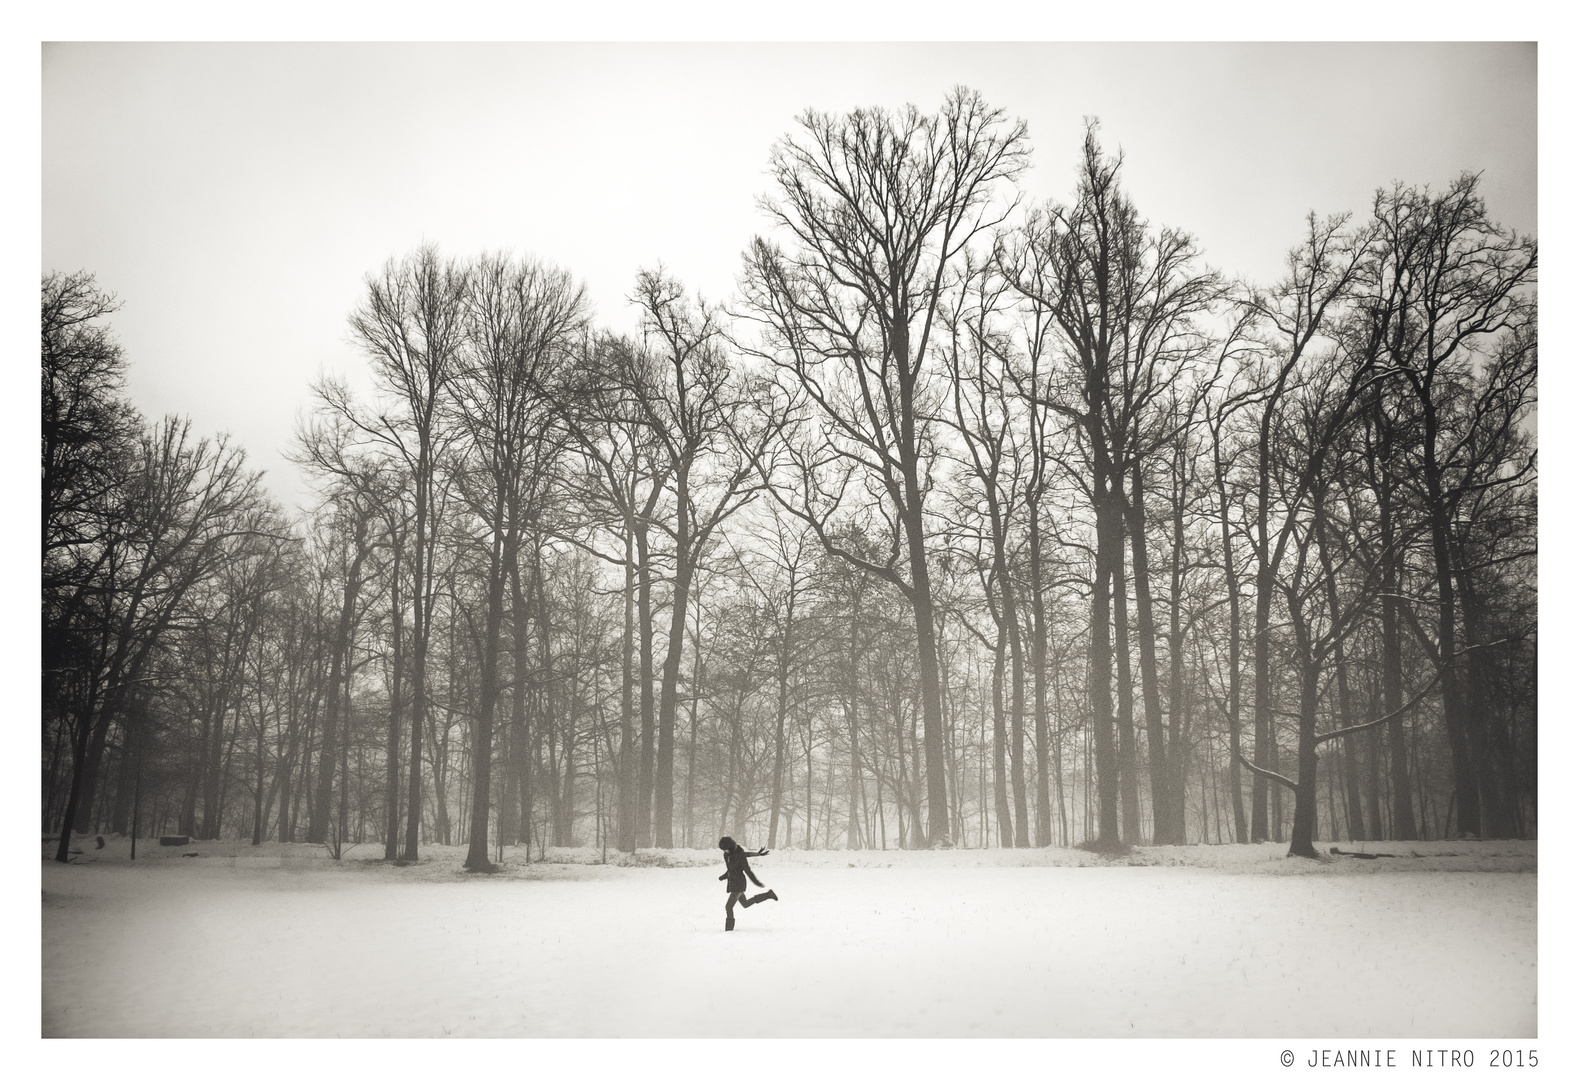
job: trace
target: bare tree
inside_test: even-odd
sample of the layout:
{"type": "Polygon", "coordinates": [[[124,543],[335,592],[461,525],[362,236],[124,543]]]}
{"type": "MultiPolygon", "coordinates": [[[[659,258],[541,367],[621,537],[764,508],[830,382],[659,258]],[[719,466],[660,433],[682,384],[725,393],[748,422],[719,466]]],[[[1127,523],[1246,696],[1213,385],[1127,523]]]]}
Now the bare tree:
{"type": "Polygon", "coordinates": [[[144,678],[149,661],[179,615],[188,593],[217,572],[233,553],[232,539],[267,529],[257,475],[245,469],[244,454],[221,441],[193,440],[188,423],[170,416],[139,439],[137,455],[121,493],[121,503],[106,539],[92,609],[82,609],[94,627],[84,669],[78,675],[87,684],[72,722],[73,780],[65,807],[57,860],[67,861],[70,836],[79,808],[91,812],[110,725],[123,715],[130,691],[144,678]]]}
{"type": "Polygon", "coordinates": [[[356,405],[344,383],[325,379],[317,387],[322,409],[341,417],[369,443],[392,455],[410,476],[414,500],[412,557],[414,589],[411,646],[412,705],[407,820],[403,858],[416,861],[422,816],[421,752],[428,705],[427,660],[436,597],[433,566],[440,516],[434,513],[436,465],[449,433],[441,426],[440,409],[447,385],[453,377],[464,333],[465,271],[456,262],[443,260],[435,248],[424,247],[402,261],[389,260],[379,275],[367,277],[367,295],[349,318],[354,340],[371,361],[380,402],[369,412],[356,405]]]}
{"type": "Polygon", "coordinates": [[[531,495],[545,486],[540,473],[551,461],[553,413],[545,399],[558,369],[563,366],[586,321],[584,293],[565,272],[533,262],[490,255],[471,267],[466,302],[466,340],[456,372],[447,387],[453,402],[453,423],[465,433],[466,468],[461,472],[463,497],[483,526],[486,551],[486,605],[480,676],[480,698],[472,726],[471,815],[467,870],[489,871],[488,833],[494,716],[500,693],[500,658],[507,580],[517,575],[521,538],[535,509],[531,495]]]}
{"type": "Polygon", "coordinates": [[[97,321],[117,309],[115,298],[99,289],[90,273],[49,274],[43,278],[41,293],[41,348],[42,552],[46,590],[80,564],[104,529],[103,501],[121,483],[123,463],[130,458],[142,420],[123,397],[125,360],[108,327],[97,321]]]}
{"type": "Polygon", "coordinates": [[[995,738],[995,773],[1003,773],[1005,750],[1012,798],[1012,833],[1009,812],[1009,793],[1000,790],[1000,827],[1013,846],[1029,847],[1031,839],[1027,805],[1025,635],[1019,590],[1011,566],[1014,524],[1024,486],[1025,452],[1018,434],[1024,422],[1009,372],[1011,345],[997,321],[1007,283],[967,267],[955,307],[943,313],[949,342],[941,349],[950,378],[952,414],[947,421],[964,443],[963,465],[973,487],[964,504],[974,508],[978,494],[985,512],[986,536],[992,553],[984,582],[989,612],[998,629],[994,660],[994,695],[995,729],[1003,728],[1003,713],[1007,711],[1008,731],[995,738]],[[1005,648],[1008,654],[1010,693],[1006,710],[1002,690],[1005,648]]]}
{"type": "MultiPolygon", "coordinates": [[[[943,710],[927,544],[925,501],[933,399],[931,347],[951,268],[975,238],[1002,220],[992,207],[999,184],[1017,177],[1028,161],[1024,124],[1012,123],[969,90],[951,91],[939,113],[928,117],[911,105],[893,115],[877,108],[835,117],[810,110],[800,118],[800,132],[776,146],[771,166],[778,196],[762,204],[791,242],[789,251],[757,238],[747,256],[745,307],[764,330],[766,352],[789,396],[824,441],[827,464],[854,470],[871,483],[883,512],[891,515],[906,550],[905,572],[895,560],[875,564],[842,547],[827,526],[829,511],[796,498],[783,503],[814,526],[830,551],[857,562],[901,590],[912,606],[920,669],[929,843],[938,847],[952,843],[945,775],[943,710]]],[[[846,491],[842,484],[825,493],[836,506],[846,491]]]]}
{"type": "MultiPolygon", "coordinates": [[[[344,709],[351,664],[350,652],[364,602],[362,592],[372,577],[370,564],[377,542],[373,525],[380,513],[393,513],[403,502],[373,456],[354,449],[357,431],[340,411],[327,411],[308,421],[298,433],[292,460],[326,484],[322,521],[329,528],[321,535],[330,542],[324,553],[331,560],[329,569],[338,582],[339,604],[329,651],[329,669],[315,793],[309,807],[308,843],[322,844],[327,840],[337,756],[346,737],[344,709]]],[[[391,707],[393,725],[399,710],[400,603],[399,598],[399,537],[391,534],[390,586],[396,667],[391,707]]],[[[398,731],[393,731],[386,748],[387,761],[398,761],[398,731]]],[[[393,836],[398,827],[390,821],[385,858],[394,859],[393,836]]]]}
{"type": "Polygon", "coordinates": [[[1373,312],[1384,328],[1387,360],[1409,388],[1420,418],[1420,445],[1404,459],[1418,469],[1429,527],[1437,602],[1435,641],[1431,644],[1441,679],[1444,716],[1452,752],[1459,832],[1474,835],[1508,835],[1511,817],[1492,769],[1494,756],[1479,717],[1468,704],[1477,691],[1466,683],[1474,669],[1457,660],[1460,608],[1453,565],[1454,517],[1464,495],[1485,483],[1513,480],[1533,466],[1533,455],[1502,477],[1480,465],[1478,454],[1498,445],[1499,436],[1515,429],[1533,401],[1536,244],[1490,222],[1475,175],[1465,174],[1440,194],[1399,187],[1377,194],[1380,273],[1389,285],[1388,305],[1373,312]],[[1472,375],[1501,340],[1523,334],[1523,345],[1497,354],[1484,380],[1472,375]]]}
{"type": "Polygon", "coordinates": [[[1251,543],[1256,562],[1253,638],[1255,755],[1256,772],[1252,787],[1250,841],[1269,839],[1266,771],[1276,771],[1272,718],[1274,690],[1270,668],[1272,607],[1277,591],[1277,574],[1298,520],[1298,510],[1322,471],[1325,450],[1342,429],[1356,396],[1369,380],[1374,363],[1374,336],[1351,352],[1347,388],[1321,431],[1328,444],[1310,449],[1304,470],[1281,494],[1281,501],[1274,506],[1274,435],[1286,397],[1300,383],[1308,356],[1320,348],[1356,287],[1367,251],[1368,236],[1346,234],[1346,215],[1321,220],[1310,214],[1305,241],[1288,254],[1288,275],[1272,289],[1251,301],[1267,326],[1268,363],[1251,407],[1257,414],[1255,489],[1251,543]]]}
{"type": "Polygon", "coordinates": [[[748,428],[749,402],[743,382],[732,375],[725,343],[713,312],[704,303],[687,303],[682,286],[659,270],[640,273],[633,300],[642,310],[642,326],[654,362],[653,378],[634,381],[626,389],[649,426],[667,464],[667,474],[674,493],[673,516],[659,519],[672,539],[674,566],[667,645],[661,674],[653,799],[654,840],[658,847],[673,847],[674,733],[687,608],[697,566],[716,530],[760,491],[757,466],[771,425],[748,428]]]}
{"type": "MultiPolygon", "coordinates": [[[[1125,489],[1148,454],[1171,440],[1171,426],[1156,405],[1168,388],[1199,359],[1205,343],[1196,322],[1221,295],[1217,276],[1193,269],[1198,254],[1189,235],[1168,228],[1152,233],[1118,185],[1121,158],[1103,155],[1093,122],[1087,129],[1075,202],[1067,206],[1052,205],[1031,215],[1020,234],[1000,247],[999,262],[1012,284],[1040,312],[1045,312],[1069,362],[1067,373],[1049,389],[1047,404],[1073,424],[1088,460],[1085,476],[1078,477],[1094,517],[1095,544],[1091,606],[1090,686],[1099,790],[1099,844],[1114,848],[1138,832],[1128,637],[1124,537],[1127,528],[1136,554],[1142,684],[1149,730],[1161,731],[1142,506],[1125,489]],[[1115,673],[1121,688],[1117,747],[1112,686],[1115,673]],[[1125,802],[1125,827],[1120,834],[1119,805],[1121,791],[1125,802]]],[[[1154,792],[1161,788],[1161,774],[1155,774],[1154,792]]]]}
{"type": "Polygon", "coordinates": [[[653,576],[650,530],[668,485],[672,464],[659,447],[651,425],[629,388],[641,382],[644,359],[637,347],[627,340],[602,335],[585,342],[572,381],[559,401],[559,414],[586,465],[579,475],[568,478],[569,497],[580,505],[582,521],[567,524],[563,532],[624,571],[625,616],[620,742],[615,755],[617,775],[616,847],[630,852],[651,842],[651,774],[654,755],[655,713],[652,692],[652,643],[651,592],[653,576]],[[617,529],[623,551],[616,556],[600,551],[590,536],[613,524],[617,529]],[[639,696],[640,738],[634,728],[639,696]]]}
{"type": "Polygon", "coordinates": [[[790,705],[792,677],[804,670],[808,647],[802,640],[806,615],[807,596],[811,589],[811,546],[818,542],[802,524],[773,504],[772,514],[759,534],[753,537],[764,549],[760,564],[737,551],[742,578],[759,595],[769,637],[768,647],[773,656],[776,693],[767,845],[776,846],[785,791],[786,727],[790,705]]]}

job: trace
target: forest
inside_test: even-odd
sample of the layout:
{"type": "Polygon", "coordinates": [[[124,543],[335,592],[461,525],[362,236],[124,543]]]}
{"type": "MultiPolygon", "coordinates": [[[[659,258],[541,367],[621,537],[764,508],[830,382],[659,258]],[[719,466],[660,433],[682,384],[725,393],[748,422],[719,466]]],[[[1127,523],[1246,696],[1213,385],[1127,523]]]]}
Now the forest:
{"type": "Polygon", "coordinates": [[[330,375],[310,386],[291,457],[315,487],[310,507],[288,514],[230,439],[204,436],[182,417],[144,418],[126,392],[113,286],[86,269],[46,271],[41,286],[42,525],[41,826],[61,862],[80,833],[296,842],[409,864],[434,845],[464,846],[470,871],[577,845],[615,852],[712,846],[722,832],[772,848],[936,848],[1288,843],[1290,856],[1316,856],[1319,842],[1536,836],[1537,243],[1493,220],[1476,174],[1379,182],[1369,208],[1305,219],[1275,281],[1247,282],[1214,269],[1189,232],[1147,220],[1094,120],[1069,159],[1067,194],[1043,204],[1020,187],[1032,156],[1025,125],[961,87],[938,108],[806,113],[764,156],[763,235],[746,239],[734,296],[708,303],[660,264],[634,272],[628,333],[600,326],[574,272],[528,254],[415,248],[370,271],[348,323],[371,393],[330,375]]]}

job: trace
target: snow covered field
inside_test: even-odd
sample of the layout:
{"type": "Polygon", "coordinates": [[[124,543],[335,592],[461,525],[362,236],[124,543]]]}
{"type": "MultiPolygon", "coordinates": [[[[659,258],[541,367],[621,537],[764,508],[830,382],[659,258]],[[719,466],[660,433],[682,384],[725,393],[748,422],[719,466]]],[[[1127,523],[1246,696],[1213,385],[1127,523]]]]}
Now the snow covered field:
{"type": "Polygon", "coordinates": [[[508,851],[504,874],[477,878],[460,872],[461,850],[424,848],[422,864],[403,868],[376,863],[376,847],[353,848],[341,864],[304,845],[206,843],[171,849],[140,842],[137,863],[127,862],[127,842],[114,839],[76,865],[43,864],[42,1031],[45,1036],[971,1036],[1533,1037],[1536,1033],[1536,845],[1530,842],[1341,844],[1392,859],[1285,860],[1285,845],[1140,849],[1117,864],[1080,851],[774,852],[753,867],[784,899],[740,912],[737,932],[723,934],[722,859],[716,851],[642,852],[605,866],[591,849],[548,850],[548,861],[528,864],[525,848],[508,851]]]}

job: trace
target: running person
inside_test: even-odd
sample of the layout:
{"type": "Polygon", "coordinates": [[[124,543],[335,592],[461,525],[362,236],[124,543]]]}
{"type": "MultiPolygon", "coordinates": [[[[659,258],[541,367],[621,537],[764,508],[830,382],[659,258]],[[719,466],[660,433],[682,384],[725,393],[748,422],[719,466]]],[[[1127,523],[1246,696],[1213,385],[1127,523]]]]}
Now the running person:
{"type": "Polygon", "coordinates": [[[737,902],[744,908],[766,900],[779,900],[777,893],[770,889],[753,897],[747,898],[745,894],[747,878],[760,888],[765,888],[752,871],[747,858],[753,856],[760,857],[768,855],[766,848],[750,853],[738,845],[731,837],[725,836],[720,839],[718,846],[724,853],[726,872],[718,879],[726,882],[727,894],[725,931],[732,931],[735,925],[734,908],[737,902]]]}

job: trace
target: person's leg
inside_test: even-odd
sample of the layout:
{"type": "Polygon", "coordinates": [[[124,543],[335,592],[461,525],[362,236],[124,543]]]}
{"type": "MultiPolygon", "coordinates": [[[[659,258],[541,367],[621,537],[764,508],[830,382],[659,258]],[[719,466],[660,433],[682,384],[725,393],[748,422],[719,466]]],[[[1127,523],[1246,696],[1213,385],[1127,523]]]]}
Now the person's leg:
{"type": "Polygon", "coordinates": [[[748,906],[768,900],[772,900],[776,901],[779,899],[776,894],[771,888],[753,897],[749,898],[742,901],[743,906],[748,906]]]}
{"type": "Polygon", "coordinates": [[[726,931],[733,931],[735,924],[733,910],[736,903],[744,898],[744,892],[730,892],[726,904],[726,923],[725,927],[726,931]]]}

